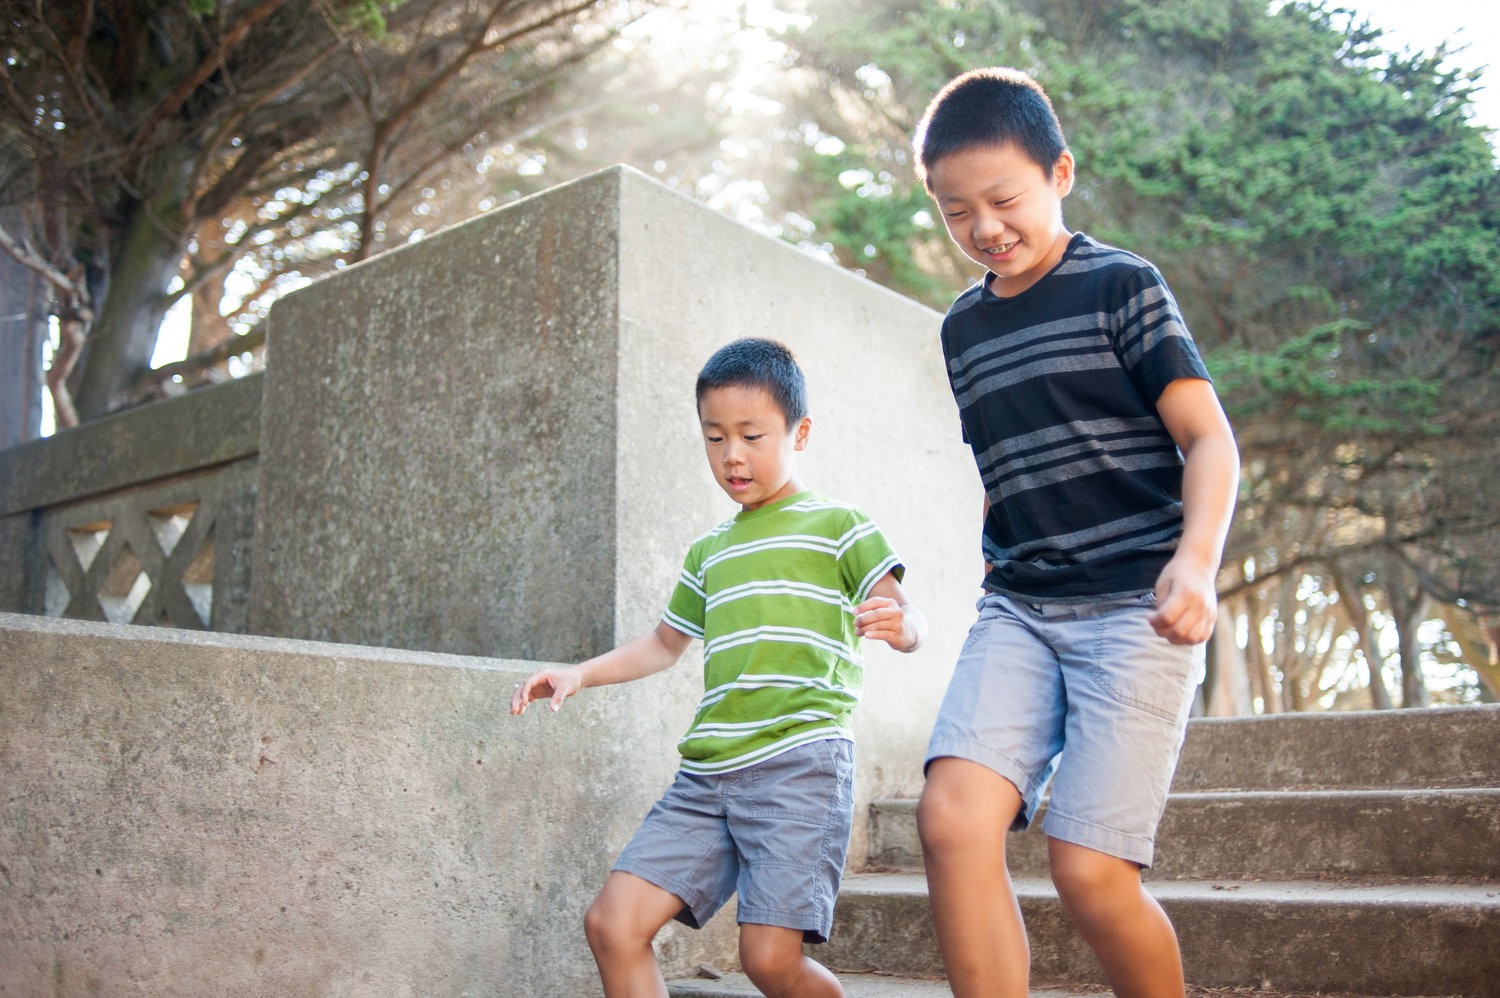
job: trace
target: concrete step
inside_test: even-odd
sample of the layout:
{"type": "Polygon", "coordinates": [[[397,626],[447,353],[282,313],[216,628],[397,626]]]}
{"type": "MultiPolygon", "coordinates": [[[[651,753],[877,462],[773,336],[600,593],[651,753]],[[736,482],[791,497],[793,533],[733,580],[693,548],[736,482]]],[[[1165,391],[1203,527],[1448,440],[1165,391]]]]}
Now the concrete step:
{"type": "Polygon", "coordinates": [[[1226,719],[1194,719],[1189,724],[1173,787],[1178,792],[1226,790],[1279,790],[1325,788],[1500,787],[1500,704],[1449,708],[1281,715],[1226,719]]]}
{"type": "MultiPolygon", "coordinates": [[[[943,979],[909,978],[886,975],[862,974],[840,974],[839,978],[848,998],[951,998],[951,992],[943,979]]],[[[763,994],[742,973],[730,973],[720,980],[698,979],[669,981],[668,991],[672,998],[749,998],[763,994]]],[[[1097,990],[1085,991],[1060,988],[1034,988],[1029,991],[1029,998],[1109,998],[1097,990]]],[[[819,947],[811,947],[808,953],[817,960],[819,947]]]]}
{"type": "MultiPolygon", "coordinates": [[[[840,974],[839,978],[849,998],[951,998],[951,992],[945,980],[864,974],[840,974]]],[[[743,974],[731,973],[718,980],[696,978],[668,982],[668,991],[672,998],[755,998],[762,995],[743,974]]],[[[1028,990],[1028,998],[1112,998],[1113,992],[1100,986],[1034,985],[1028,990]]],[[[1237,998],[1304,998],[1257,987],[1253,994],[1241,993],[1237,998]]],[[[1217,991],[1211,995],[1199,988],[1188,987],[1188,998],[1236,998],[1217,991]]],[[[1370,998],[1349,994],[1335,995],[1323,993],[1321,998],[1370,998]]]]}
{"type": "MultiPolygon", "coordinates": [[[[1500,880],[1500,788],[1207,793],[1172,794],[1159,829],[1155,866],[1146,872],[1147,879],[1250,877],[1439,877],[1500,880]]],[[[915,871],[923,865],[915,818],[915,799],[876,800],[871,809],[871,864],[880,867],[915,871]]],[[[1047,876],[1046,836],[1039,831],[1045,803],[1029,831],[1006,836],[1007,857],[1013,876],[1047,876]]]]}
{"type": "MultiPolygon", "coordinates": [[[[1500,978],[1500,884],[1458,884],[1418,882],[1353,883],[1318,881],[1154,881],[1147,886],[1173,920],[1180,940],[1187,982],[1198,987],[1229,987],[1387,995],[1493,995],[1500,978]]],[[[916,873],[847,876],[840,897],[833,941],[818,949],[817,958],[838,971],[936,977],[943,973],[929,913],[925,879],[916,873]]],[[[1091,953],[1072,928],[1049,881],[1018,878],[1015,886],[1031,939],[1033,978],[1103,984],[1103,975],[1091,953]]]]}

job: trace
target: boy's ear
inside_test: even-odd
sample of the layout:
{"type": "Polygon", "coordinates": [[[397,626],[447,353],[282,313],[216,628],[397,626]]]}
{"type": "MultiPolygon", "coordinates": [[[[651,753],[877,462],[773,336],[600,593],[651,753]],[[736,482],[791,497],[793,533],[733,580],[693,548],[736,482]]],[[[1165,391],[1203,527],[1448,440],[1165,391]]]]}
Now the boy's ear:
{"type": "Polygon", "coordinates": [[[805,415],[800,421],[795,429],[795,438],[794,449],[800,451],[805,449],[808,442],[812,421],[810,415],[805,415]]]}
{"type": "Polygon", "coordinates": [[[1065,149],[1059,156],[1053,167],[1052,178],[1059,199],[1067,196],[1070,192],[1074,183],[1076,163],[1070,151],[1065,149]]]}

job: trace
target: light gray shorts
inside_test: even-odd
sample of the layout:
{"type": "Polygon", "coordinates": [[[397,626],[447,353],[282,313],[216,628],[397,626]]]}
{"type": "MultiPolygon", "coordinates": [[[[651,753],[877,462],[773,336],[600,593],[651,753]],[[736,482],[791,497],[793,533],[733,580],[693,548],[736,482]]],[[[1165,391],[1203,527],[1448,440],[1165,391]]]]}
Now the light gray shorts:
{"type": "Polygon", "coordinates": [[[680,772],[623,851],[612,869],[633,874],[679,897],[685,906],[676,919],[699,929],[738,890],[737,921],[803,930],[806,942],[826,942],[832,930],[833,914],[848,848],[853,812],[853,744],[845,739],[829,739],[799,746],[745,769],[711,776],[680,772]]]}
{"type": "Polygon", "coordinates": [[[978,602],[979,616],[966,639],[931,737],[926,761],[952,756],[980,763],[1015,784],[1025,802],[1013,828],[1027,828],[1051,779],[1051,795],[1042,825],[1046,835],[1148,866],[1152,863],[1155,836],[1173,775],[1195,691],[1204,674],[1204,646],[1175,646],[1155,633],[1146,619],[1154,606],[1153,595],[1098,602],[1034,604],[992,592],[978,602]]]}

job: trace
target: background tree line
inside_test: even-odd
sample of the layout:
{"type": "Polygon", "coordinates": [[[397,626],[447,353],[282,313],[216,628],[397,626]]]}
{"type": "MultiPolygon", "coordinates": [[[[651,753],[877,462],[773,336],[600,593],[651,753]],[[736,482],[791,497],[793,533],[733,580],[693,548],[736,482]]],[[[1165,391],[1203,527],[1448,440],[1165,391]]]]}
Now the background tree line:
{"type": "MultiPolygon", "coordinates": [[[[1165,270],[1206,353],[1240,440],[1246,475],[1226,565],[1213,711],[1425,704],[1431,700],[1495,699],[1500,682],[1500,473],[1496,365],[1500,336],[1500,183],[1492,147],[1466,116],[1473,75],[1444,69],[1444,53],[1390,53],[1372,27],[1320,4],[1209,0],[952,0],[913,8],[896,0],[796,0],[712,10],[650,0],[519,0],[60,2],[5,1],[0,168],[0,284],[8,313],[28,316],[23,334],[4,326],[0,369],[37,371],[45,310],[61,330],[49,377],[63,423],[69,398],[83,419],[224,373],[226,357],[256,356],[259,318],[277,294],[371,253],[610,162],[628,161],[715,206],[941,309],[976,274],[948,242],[909,166],[910,130],[929,96],[959,70],[1002,62],[1031,70],[1049,87],[1079,160],[1081,181],[1065,205],[1070,226],[1145,254],[1165,270]],[[166,306],[184,295],[194,300],[190,360],[152,372],[148,363],[166,306]]],[[[33,416],[0,419],[34,433],[33,416]]]]}

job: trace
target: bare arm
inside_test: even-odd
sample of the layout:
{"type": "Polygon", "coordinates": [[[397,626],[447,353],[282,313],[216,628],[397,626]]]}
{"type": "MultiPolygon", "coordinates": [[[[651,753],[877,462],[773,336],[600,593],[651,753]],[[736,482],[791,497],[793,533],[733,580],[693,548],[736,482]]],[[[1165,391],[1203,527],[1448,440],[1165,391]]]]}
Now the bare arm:
{"type": "Polygon", "coordinates": [[[1184,528],[1176,553],[1160,574],[1156,588],[1158,607],[1150,620],[1159,634],[1176,644],[1195,644],[1208,640],[1217,618],[1216,578],[1238,491],[1239,455],[1234,436],[1211,384],[1203,379],[1180,379],[1169,384],[1158,401],[1158,412],[1184,456],[1183,491],[1184,528]]]}
{"type": "Polygon", "coordinates": [[[539,670],[519,686],[514,693],[510,713],[518,716],[532,700],[549,698],[552,711],[559,710],[564,699],[584,688],[627,682],[660,672],[675,664],[693,638],[660,621],[655,628],[605,653],[573,666],[539,670]]]}
{"type": "Polygon", "coordinates": [[[868,598],[856,608],[856,635],[884,641],[896,650],[908,653],[917,650],[925,636],[927,627],[925,615],[908,598],[894,574],[888,572],[871,590],[868,598]]]}

